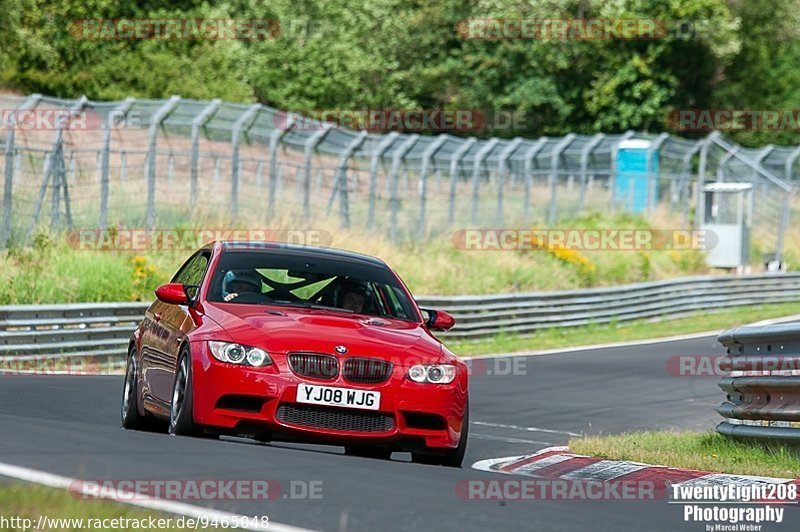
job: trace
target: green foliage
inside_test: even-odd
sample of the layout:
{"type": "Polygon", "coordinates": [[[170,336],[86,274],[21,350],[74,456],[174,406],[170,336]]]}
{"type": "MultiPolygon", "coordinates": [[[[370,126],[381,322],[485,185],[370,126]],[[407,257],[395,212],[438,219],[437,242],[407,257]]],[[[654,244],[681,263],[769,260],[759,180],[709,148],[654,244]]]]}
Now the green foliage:
{"type": "MultiPolygon", "coordinates": [[[[148,2],[117,2],[113,0],[3,0],[0,9],[0,83],[18,90],[74,97],[82,93],[99,100],[131,96],[155,98],[178,94],[190,98],[220,97],[232,101],[257,101],[284,109],[311,110],[383,108],[402,109],[465,109],[523,111],[526,118],[521,130],[492,130],[492,123],[481,133],[505,136],[622,131],[627,129],[666,130],[669,111],[688,108],[791,109],[800,106],[800,74],[795,67],[800,56],[797,0],[417,0],[369,0],[365,2],[290,0],[148,2]],[[549,39],[493,40],[466,39],[455,30],[465,19],[491,17],[538,19],[581,18],[662,20],[673,29],[678,21],[692,21],[706,33],[693,38],[676,35],[654,40],[565,40],[549,39]],[[269,19],[279,21],[281,32],[276,38],[249,40],[128,40],[79,38],[81,19],[172,18],[269,19]]],[[[796,142],[795,134],[737,133],[736,139],[749,144],[769,141],[796,142]]]]}

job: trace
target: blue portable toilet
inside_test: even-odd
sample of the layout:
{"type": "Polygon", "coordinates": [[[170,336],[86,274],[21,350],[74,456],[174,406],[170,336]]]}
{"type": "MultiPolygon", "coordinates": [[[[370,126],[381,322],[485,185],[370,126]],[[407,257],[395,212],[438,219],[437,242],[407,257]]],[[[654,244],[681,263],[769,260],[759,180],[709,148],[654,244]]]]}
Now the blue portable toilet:
{"type": "Polygon", "coordinates": [[[613,200],[616,205],[625,210],[636,213],[641,213],[646,211],[651,201],[654,206],[658,200],[658,193],[657,178],[659,171],[659,159],[657,150],[652,152],[652,159],[648,173],[648,155],[653,142],[646,139],[629,139],[621,142],[617,151],[616,172],[614,177],[613,200]]]}

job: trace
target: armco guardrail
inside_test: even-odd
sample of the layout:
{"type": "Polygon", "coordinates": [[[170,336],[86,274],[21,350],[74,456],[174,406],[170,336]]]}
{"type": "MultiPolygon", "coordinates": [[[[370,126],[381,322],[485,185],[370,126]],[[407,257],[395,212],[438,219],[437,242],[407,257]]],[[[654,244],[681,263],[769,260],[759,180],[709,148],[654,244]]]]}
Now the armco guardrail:
{"type": "Polygon", "coordinates": [[[719,385],[727,395],[726,399],[716,410],[726,419],[718,425],[717,431],[724,435],[740,438],[752,438],[766,440],[800,442],[800,371],[800,322],[776,325],[738,328],[726,331],[718,339],[728,349],[728,357],[723,367],[729,369],[729,375],[723,378],[719,385]]]}
{"type": "MultiPolygon", "coordinates": [[[[425,296],[417,298],[420,306],[445,310],[456,316],[456,327],[449,332],[441,334],[444,338],[464,340],[489,336],[501,333],[529,334],[541,329],[611,323],[637,319],[677,317],[701,310],[711,311],[738,306],[781,302],[800,301],[800,274],[756,275],[739,277],[705,276],[593,289],[480,296],[425,296]]],[[[0,360],[79,355],[123,355],[131,332],[147,307],[146,303],[103,303],[32,306],[0,306],[0,360]]]]}

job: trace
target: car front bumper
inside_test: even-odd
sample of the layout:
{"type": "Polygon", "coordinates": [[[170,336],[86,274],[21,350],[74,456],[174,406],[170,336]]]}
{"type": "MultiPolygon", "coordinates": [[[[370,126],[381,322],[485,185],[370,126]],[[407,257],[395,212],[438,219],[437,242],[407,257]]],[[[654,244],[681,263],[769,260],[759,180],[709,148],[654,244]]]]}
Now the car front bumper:
{"type": "Polygon", "coordinates": [[[397,450],[415,450],[421,447],[430,450],[455,448],[460,440],[467,401],[467,373],[462,368],[453,382],[445,385],[419,384],[406,378],[407,367],[395,366],[389,380],[376,385],[347,383],[340,375],[334,380],[323,381],[297,376],[290,370],[285,355],[274,355],[272,365],[258,368],[221,363],[212,357],[204,341],[191,344],[193,363],[193,403],[194,421],[204,428],[232,434],[254,435],[262,433],[279,438],[318,443],[387,445],[397,450]],[[377,391],[381,393],[379,410],[368,410],[331,406],[310,405],[296,402],[299,383],[377,391]]]}

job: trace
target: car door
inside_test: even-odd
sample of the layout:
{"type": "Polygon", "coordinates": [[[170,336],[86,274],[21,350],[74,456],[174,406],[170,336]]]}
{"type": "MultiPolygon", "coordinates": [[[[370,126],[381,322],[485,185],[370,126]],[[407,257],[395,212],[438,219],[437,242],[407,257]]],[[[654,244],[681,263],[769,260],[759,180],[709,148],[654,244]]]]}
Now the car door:
{"type": "MultiPolygon", "coordinates": [[[[143,365],[145,369],[145,380],[152,399],[162,408],[167,408],[170,403],[175,371],[177,366],[180,346],[185,337],[194,327],[187,305],[175,305],[157,301],[151,308],[151,324],[149,328],[147,342],[148,348],[146,357],[143,355],[143,365]]],[[[196,296],[208,265],[210,257],[210,250],[201,250],[188,260],[171,281],[187,286],[187,293],[191,299],[196,296]]]]}

